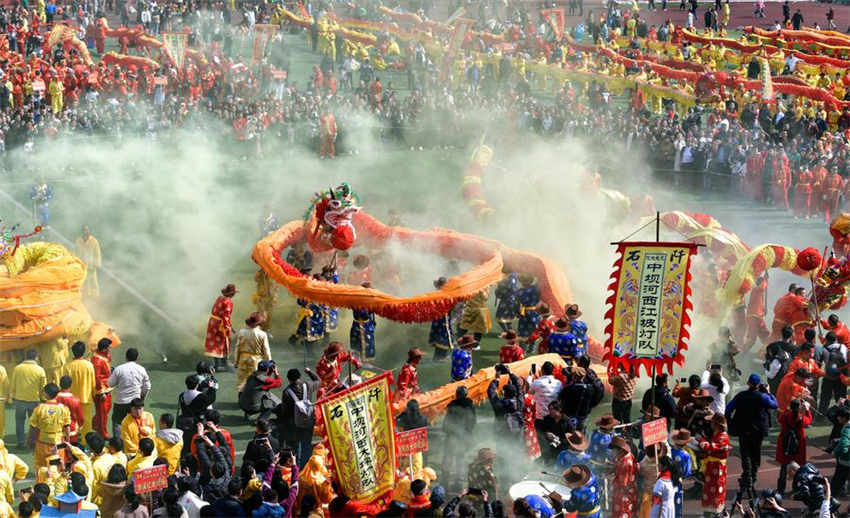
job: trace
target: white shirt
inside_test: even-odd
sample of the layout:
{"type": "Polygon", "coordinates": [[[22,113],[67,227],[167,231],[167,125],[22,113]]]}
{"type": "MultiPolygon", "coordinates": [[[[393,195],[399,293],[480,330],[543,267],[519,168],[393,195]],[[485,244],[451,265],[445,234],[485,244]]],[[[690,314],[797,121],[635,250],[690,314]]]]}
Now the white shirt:
{"type": "Polygon", "coordinates": [[[556,401],[562,388],[562,383],[551,375],[543,375],[536,379],[529,376],[527,380],[530,386],[529,392],[534,398],[536,405],[536,419],[543,419],[548,413],[548,406],[552,401],[556,401]]]}
{"type": "Polygon", "coordinates": [[[190,491],[188,491],[177,501],[184,509],[188,515],[189,518],[199,518],[201,508],[209,504],[190,491]]]}
{"type": "Polygon", "coordinates": [[[115,404],[129,404],[133,399],[143,397],[151,389],[151,383],[145,368],[135,362],[127,361],[114,369],[108,380],[108,385],[115,388],[113,397],[115,404]]]}
{"type": "Polygon", "coordinates": [[[710,373],[706,370],[702,375],[702,384],[700,388],[708,391],[710,396],[714,397],[714,401],[709,405],[710,410],[716,413],[725,414],[726,398],[730,391],[730,386],[725,377],[721,376],[721,380],[723,385],[723,389],[720,393],[715,386],[708,384],[710,373]]]}
{"type": "Polygon", "coordinates": [[[676,490],[671,480],[659,478],[655,483],[653,490],[653,496],[659,498],[659,502],[652,505],[650,513],[650,518],[675,518],[675,496],[676,490]]]}

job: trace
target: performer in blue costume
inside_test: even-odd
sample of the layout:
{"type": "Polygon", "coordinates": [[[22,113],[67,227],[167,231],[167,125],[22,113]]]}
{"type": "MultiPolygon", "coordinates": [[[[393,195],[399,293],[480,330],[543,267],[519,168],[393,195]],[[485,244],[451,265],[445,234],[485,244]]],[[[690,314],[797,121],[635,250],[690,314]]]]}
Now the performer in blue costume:
{"type": "Polygon", "coordinates": [[[519,276],[519,281],[522,286],[517,292],[516,296],[519,308],[519,317],[517,329],[517,333],[520,339],[525,339],[532,335],[540,322],[540,317],[535,307],[540,303],[540,291],[539,286],[534,284],[534,276],[524,273],[519,276]]]}
{"type": "Polygon", "coordinates": [[[293,336],[290,337],[289,342],[294,346],[300,338],[303,342],[306,351],[310,351],[315,357],[315,343],[323,340],[325,336],[325,306],[302,299],[297,299],[298,311],[296,319],[296,330],[293,336]]]}
{"type": "Polygon", "coordinates": [[[569,331],[570,323],[565,317],[562,317],[555,322],[555,330],[549,334],[548,341],[548,352],[559,354],[568,364],[571,363],[578,344],[576,337],[569,331]]]}
{"type": "Polygon", "coordinates": [[[304,242],[298,242],[289,251],[286,256],[286,262],[299,270],[303,274],[309,275],[313,264],[313,255],[304,242]]]}
{"type": "MultiPolygon", "coordinates": [[[[372,359],[375,357],[375,335],[376,322],[374,313],[367,310],[353,310],[353,321],[350,330],[350,348],[359,350],[361,358],[372,359]]],[[[363,283],[362,287],[367,288],[371,288],[371,283],[363,283]]]]}
{"type": "Polygon", "coordinates": [[[566,486],[570,488],[570,498],[563,503],[563,509],[568,512],[576,512],[579,517],[586,518],[602,518],[601,505],[601,493],[599,489],[597,479],[591,472],[587,465],[579,464],[571,467],[563,474],[566,486]]]}
{"type": "Polygon", "coordinates": [[[36,224],[44,228],[49,228],[50,224],[50,216],[49,203],[52,199],[52,187],[48,185],[43,177],[40,177],[38,183],[32,187],[30,197],[33,203],[36,220],[36,224]]]}
{"type": "MultiPolygon", "coordinates": [[[[326,322],[325,329],[328,334],[336,331],[338,328],[339,310],[337,308],[326,306],[326,322]]],[[[323,266],[322,275],[323,280],[337,284],[339,283],[339,274],[334,266],[329,265],[324,267],[323,266]]]]}
{"type": "MultiPolygon", "coordinates": [[[[672,446],[670,452],[672,458],[679,467],[682,480],[692,478],[693,474],[693,459],[686,446],[691,442],[691,434],[689,430],[685,429],[681,429],[673,431],[671,438],[672,446]]],[[[683,494],[682,484],[677,486],[675,496],[675,508],[676,518],[682,518],[683,494]]]]}
{"type": "Polygon", "coordinates": [[[517,318],[519,312],[519,308],[516,295],[518,290],[518,274],[514,272],[510,272],[503,280],[498,283],[495,293],[497,301],[496,308],[496,320],[503,332],[512,329],[513,320],[517,318]]]}
{"type": "Polygon", "coordinates": [[[471,351],[478,343],[472,335],[467,334],[459,338],[457,342],[459,348],[452,351],[451,377],[453,381],[461,381],[470,377],[472,373],[473,363],[471,351]]]}
{"type": "Polygon", "coordinates": [[[567,449],[559,454],[556,460],[556,468],[560,470],[568,469],[572,466],[578,464],[589,465],[590,461],[590,457],[586,452],[589,446],[589,442],[586,436],[580,432],[577,431],[567,434],[567,449]]]}
{"type": "Polygon", "coordinates": [[[606,471],[606,467],[609,466],[613,458],[613,454],[609,446],[614,435],[613,428],[621,423],[614,418],[613,414],[603,414],[596,422],[597,428],[591,434],[589,452],[591,457],[590,466],[594,474],[601,477],[606,471]]]}
{"type": "Polygon", "coordinates": [[[570,304],[565,307],[565,313],[571,324],[570,331],[576,338],[578,341],[580,346],[579,350],[586,354],[588,339],[587,334],[588,330],[585,322],[578,319],[582,314],[579,308],[578,304],[570,304]]]}
{"type": "MultiPolygon", "coordinates": [[[[445,361],[448,355],[448,352],[454,348],[454,342],[452,324],[453,326],[452,311],[444,316],[432,321],[429,334],[429,345],[433,346],[435,350],[433,361],[438,362],[445,361]]],[[[446,277],[441,277],[434,282],[435,288],[440,289],[447,281],[446,277]]]]}

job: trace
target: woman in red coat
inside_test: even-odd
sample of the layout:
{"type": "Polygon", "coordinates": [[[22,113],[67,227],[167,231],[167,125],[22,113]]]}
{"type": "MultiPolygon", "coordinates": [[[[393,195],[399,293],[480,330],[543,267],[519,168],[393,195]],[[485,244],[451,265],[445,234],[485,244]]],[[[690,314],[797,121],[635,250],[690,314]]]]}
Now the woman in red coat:
{"type": "Polygon", "coordinates": [[[807,461],[805,428],[812,423],[812,417],[808,403],[804,403],[799,399],[793,399],[789,405],[788,409],[779,416],[778,421],[781,427],[781,431],[778,438],[776,455],[775,459],[781,465],[777,487],[780,492],[785,492],[787,465],[792,461],[803,466],[807,461]],[[792,439],[791,432],[796,439],[792,439]]]}

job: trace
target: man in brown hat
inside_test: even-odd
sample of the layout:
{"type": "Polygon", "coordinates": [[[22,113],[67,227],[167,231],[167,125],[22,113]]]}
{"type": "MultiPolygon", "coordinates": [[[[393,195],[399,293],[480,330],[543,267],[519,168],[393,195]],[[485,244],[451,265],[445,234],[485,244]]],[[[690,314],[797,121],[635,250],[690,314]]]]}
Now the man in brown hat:
{"type": "Polygon", "coordinates": [[[470,377],[473,369],[473,362],[472,355],[470,351],[478,345],[478,342],[472,335],[466,334],[461,337],[458,341],[458,349],[455,349],[452,354],[451,377],[453,381],[461,381],[470,377]]]}
{"type": "MultiPolygon", "coordinates": [[[[671,442],[670,455],[673,460],[679,467],[682,480],[689,479],[693,477],[693,471],[696,467],[695,463],[696,455],[692,448],[688,445],[692,442],[692,437],[690,431],[685,428],[674,430],[671,436],[671,442]]],[[[675,501],[677,508],[677,516],[682,516],[683,489],[680,484],[676,489],[676,494],[675,501]]]]}
{"type": "Polygon", "coordinates": [[[339,342],[335,341],[328,344],[316,366],[316,373],[320,378],[322,385],[317,392],[317,400],[340,386],[339,376],[343,367],[343,363],[350,362],[357,370],[362,366],[362,362],[345,350],[343,345],[339,342]]]}
{"type": "Polygon", "coordinates": [[[232,298],[238,292],[234,284],[229,284],[221,290],[221,294],[216,300],[212,308],[205,339],[205,355],[214,358],[216,369],[220,371],[229,367],[227,361],[230,350],[230,342],[232,330],[231,317],[233,310],[232,298]]]}
{"type": "Polygon", "coordinates": [[[518,344],[518,339],[516,331],[512,329],[510,329],[500,334],[505,343],[500,350],[500,363],[507,364],[522,360],[524,359],[524,351],[518,344]]]}
{"type": "Polygon", "coordinates": [[[415,347],[408,351],[408,357],[407,361],[402,367],[399,373],[396,390],[395,400],[405,400],[415,394],[420,394],[420,389],[418,383],[418,378],[417,367],[424,355],[423,351],[415,347]]]}
{"type": "MultiPolygon", "coordinates": [[[[433,359],[434,362],[438,362],[445,361],[448,355],[448,352],[454,348],[454,334],[453,327],[454,323],[453,312],[451,311],[445,315],[431,322],[429,334],[429,345],[435,348],[433,359]]],[[[447,283],[446,277],[441,277],[434,281],[434,287],[439,290],[447,283]]]]}
{"type": "Polygon", "coordinates": [[[548,344],[550,335],[555,329],[555,318],[551,311],[550,307],[547,303],[541,302],[536,308],[537,313],[541,318],[532,334],[525,340],[525,344],[532,345],[540,338],[540,342],[537,350],[538,354],[546,354],[549,350],[548,344]]]}
{"type": "Polygon", "coordinates": [[[499,498],[499,494],[500,486],[494,470],[494,462],[497,457],[496,453],[489,448],[483,448],[478,451],[476,458],[468,465],[468,487],[482,490],[487,492],[490,498],[494,500],[499,498]]]}
{"type": "Polygon", "coordinates": [[[577,464],[564,471],[563,475],[565,484],[570,490],[570,498],[563,503],[563,509],[568,512],[575,513],[582,517],[597,518],[602,518],[601,502],[602,498],[597,481],[586,464],[577,464]]]}
{"type": "Polygon", "coordinates": [[[270,361],[272,358],[267,333],[261,328],[265,321],[265,317],[255,311],[245,320],[246,328],[241,329],[237,335],[237,339],[235,355],[235,365],[237,369],[237,380],[236,387],[237,393],[241,392],[249,376],[256,370],[259,362],[263,360],[270,361]]]}
{"type": "Polygon", "coordinates": [[[567,434],[566,451],[561,452],[556,460],[556,467],[561,470],[569,468],[571,466],[579,464],[585,465],[589,465],[590,461],[590,456],[586,453],[589,446],[589,441],[587,437],[579,431],[576,431],[571,433],[567,434]]]}
{"type": "Polygon", "coordinates": [[[547,343],[548,351],[560,355],[568,364],[572,363],[577,351],[578,342],[575,337],[570,331],[570,325],[569,321],[566,317],[562,317],[554,321],[554,328],[548,336],[547,343]]]}
{"type": "Polygon", "coordinates": [[[711,429],[706,420],[711,414],[709,406],[715,399],[704,389],[698,389],[691,394],[692,402],[682,408],[677,420],[681,427],[686,428],[690,431],[693,436],[702,435],[707,436],[711,436],[711,429]]]}
{"type": "Polygon", "coordinates": [[[591,459],[590,461],[595,473],[598,475],[603,468],[610,463],[612,456],[609,446],[614,436],[613,433],[614,428],[621,423],[611,414],[603,414],[595,423],[598,428],[591,433],[589,451],[591,459]]]}
{"type": "Polygon", "coordinates": [[[586,355],[588,339],[588,329],[586,323],[579,319],[582,315],[578,304],[569,304],[565,306],[565,314],[570,323],[570,331],[576,338],[578,342],[578,351],[586,355]]]}

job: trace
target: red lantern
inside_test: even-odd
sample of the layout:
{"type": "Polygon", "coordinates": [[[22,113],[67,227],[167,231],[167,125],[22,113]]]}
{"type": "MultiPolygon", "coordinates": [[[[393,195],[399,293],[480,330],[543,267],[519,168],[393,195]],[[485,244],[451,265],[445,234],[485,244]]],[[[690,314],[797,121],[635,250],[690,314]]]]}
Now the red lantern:
{"type": "Polygon", "coordinates": [[[352,227],[348,225],[341,225],[334,230],[331,240],[331,244],[335,250],[348,250],[354,245],[354,232],[352,227]]]}
{"type": "Polygon", "coordinates": [[[813,247],[809,247],[800,252],[797,257],[797,264],[799,268],[805,271],[812,271],[821,267],[822,263],[822,257],[819,251],[813,247]]]}

